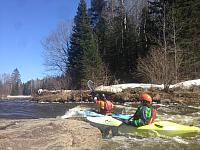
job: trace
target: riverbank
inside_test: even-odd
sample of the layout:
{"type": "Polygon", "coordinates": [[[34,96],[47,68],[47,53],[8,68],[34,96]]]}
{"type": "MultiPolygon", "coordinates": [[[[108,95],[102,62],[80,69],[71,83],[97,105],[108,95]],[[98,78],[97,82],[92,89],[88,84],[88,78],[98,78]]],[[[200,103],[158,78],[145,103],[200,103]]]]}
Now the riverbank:
{"type": "Polygon", "coordinates": [[[83,121],[76,120],[70,119],[55,119],[52,118],[48,119],[32,119],[14,120],[10,120],[0,119],[0,149],[10,149],[21,150],[34,149],[47,150],[51,149],[68,150],[78,150],[83,149],[92,150],[96,150],[100,149],[102,140],[100,131],[98,129],[91,126],[87,123],[83,121]]]}
{"type": "MultiPolygon", "coordinates": [[[[116,93],[104,91],[97,91],[97,93],[105,93],[107,99],[111,100],[114,102],[124,104],[122,103],[129,102],[135,102],[139,101],[139,97],[142,92],[146,92],[150,93],[153,97],[154,102],[159,103],[174,103],[187,104],[191,104],[200,105],[200,86],[193,86],[188,89],[176,88],[171,89],[167,92],[161,89],[157,88],[151,88],[145,89],[140,87],[134,88],[128,88],[116,93]]],[[[33,100],[39,102],[59,102],[63,103],[70,102],[93,102],[92,99],[91,92],[87,90],[83,91],[82,89],[81,91],[75,90],[68,91],[66,92],[65,90],[55,93],[51,93],[49,92],[41,94],[35,94],[32,99],[33,100]]]]}
{"type": "Polygon", "coordinates": [[[6,95],[8,96],[4,96],[0,97],[0,99],[8,100],[19,99],[30,99],[34,98],[30,95],[14,95],[16,96],[6,95]]]}

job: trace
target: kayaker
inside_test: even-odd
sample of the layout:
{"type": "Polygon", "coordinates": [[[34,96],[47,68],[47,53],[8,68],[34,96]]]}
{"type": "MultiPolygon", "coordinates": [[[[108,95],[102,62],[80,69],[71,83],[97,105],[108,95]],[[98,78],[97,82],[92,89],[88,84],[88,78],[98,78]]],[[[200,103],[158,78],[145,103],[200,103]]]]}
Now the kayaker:
{"type": "Polygon", "coordinates": [[[99,113],[107,115],[112,115],[113,110],[114,106],[112,102],[106,99],[105,94],[97,94],[94,98],[95,101],[97,106],[99,109],[99,113]]]}
{"type": "Polygon", "coordinates": [[[124,121],[126,122],[124,123],[137,127],[145,125],[150,124],[155,120],[156,116],[156,108],[155,110],[152,106],[152,98],[149,94],[145,93],[143,93],[140,98],[141,102],[141,103],[138,107],[135,113],[130,119],[124,121]]]}

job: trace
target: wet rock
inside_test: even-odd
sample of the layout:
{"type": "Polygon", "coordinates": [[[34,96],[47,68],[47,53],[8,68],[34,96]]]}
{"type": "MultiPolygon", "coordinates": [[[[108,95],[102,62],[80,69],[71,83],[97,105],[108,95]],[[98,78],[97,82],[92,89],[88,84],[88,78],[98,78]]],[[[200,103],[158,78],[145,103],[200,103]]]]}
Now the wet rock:
{"type": "Polygon", "coordinates": [[[91,126],[87,123],[82,121],[75,120],[49,119],[30,119],[28,120],[0,120],[0,149],[5,150],[63,150],[86,150],[84,149],[90,150],[101,149],[101,134],[98,129],[91,126]]]}

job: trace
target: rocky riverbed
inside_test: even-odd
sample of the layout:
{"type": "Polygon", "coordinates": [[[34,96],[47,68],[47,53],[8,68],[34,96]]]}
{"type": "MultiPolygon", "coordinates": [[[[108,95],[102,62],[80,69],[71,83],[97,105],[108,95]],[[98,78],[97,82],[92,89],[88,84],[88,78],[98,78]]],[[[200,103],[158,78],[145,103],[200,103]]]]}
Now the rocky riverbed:
{"type": "Polygon", "coordinates": [[[91,126],[86,122],[77,120],[69,119],[55,119],[38,119],[16,120],[12,120],[0,119],[0,149],[5,150],[50,150],[48,149],[55,150],[96,150],[101,148],[102,137],[101,133],[98,129],[91,126]]]}

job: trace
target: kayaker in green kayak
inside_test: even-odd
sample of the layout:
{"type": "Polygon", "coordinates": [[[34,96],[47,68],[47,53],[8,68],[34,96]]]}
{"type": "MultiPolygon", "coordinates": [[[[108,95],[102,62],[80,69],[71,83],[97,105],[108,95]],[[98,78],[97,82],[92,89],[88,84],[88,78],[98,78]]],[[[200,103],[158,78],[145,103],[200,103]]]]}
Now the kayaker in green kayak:
{"type": "Polygon", "coordinates": [[[123,121],[127,124],[131,125],[135,127],[139,127],[145,125],[150,124],[155,120],[156,116],[156,108],[155,110],[152,106],[152,98],[149,94],[145,93],[143,93],[140,98],[141,102],[141,103],[138,107],[134,115],[130,118],[130,119],[123,121]]]}

